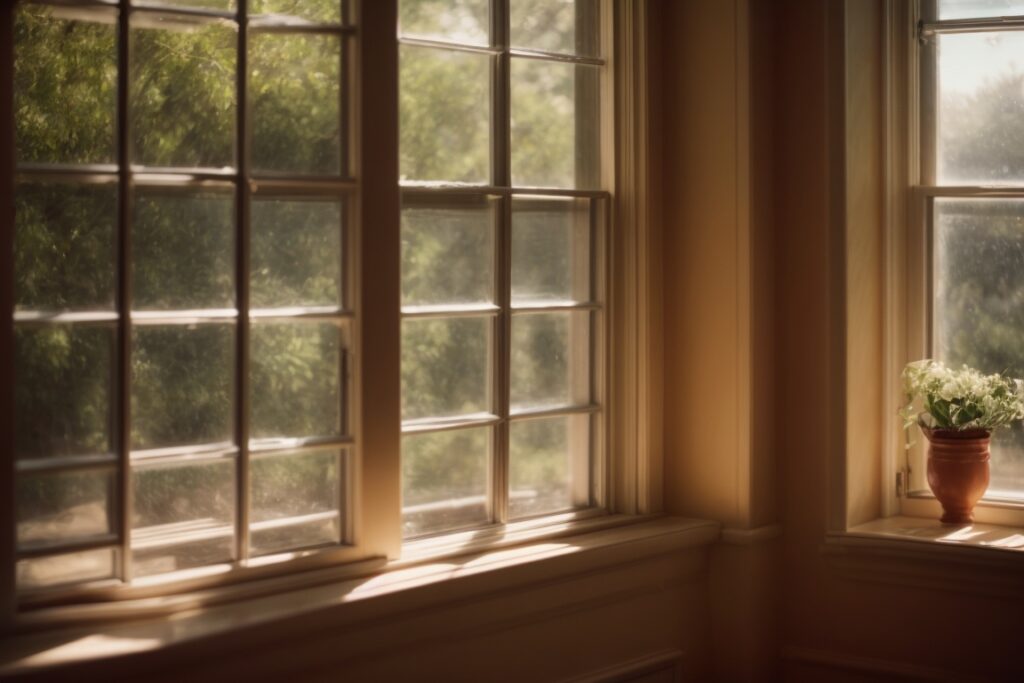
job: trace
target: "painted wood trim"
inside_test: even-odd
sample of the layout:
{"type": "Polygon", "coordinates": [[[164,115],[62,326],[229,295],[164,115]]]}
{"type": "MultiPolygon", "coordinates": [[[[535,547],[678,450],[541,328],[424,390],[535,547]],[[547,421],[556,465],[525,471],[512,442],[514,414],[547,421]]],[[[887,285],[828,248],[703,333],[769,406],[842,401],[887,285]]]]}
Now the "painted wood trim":
{"type": "Polygon", "coordinates": [[[684,654],[680,649],[654,653],[567,680],[563,683],[626,683],[646,674],[669,672],[673,681],[679,682],[683,680],[684,654]]]}
{"type": "Polygon", "coordinates": [[[987,680],[961,672],[957,673],[896,661],[884,660],[819,649],[790,646],[783,649],[782,658],[791,664],[801,667],[809,666],[815,669],[823,669],[847,673],[852,672],[866,675],[881,680],[916,681],[936,683],[973,683],[987,680]]]}
{"type": "Polygon", "coordinates": [[[721,536],[721,543],[728,545],[737,545],[746,546],[759,544],[774,540],[782,536],[783,532],[783,527],[778,524],[771,524],[747,529],[739,528],[723,528],[721,536]]]}

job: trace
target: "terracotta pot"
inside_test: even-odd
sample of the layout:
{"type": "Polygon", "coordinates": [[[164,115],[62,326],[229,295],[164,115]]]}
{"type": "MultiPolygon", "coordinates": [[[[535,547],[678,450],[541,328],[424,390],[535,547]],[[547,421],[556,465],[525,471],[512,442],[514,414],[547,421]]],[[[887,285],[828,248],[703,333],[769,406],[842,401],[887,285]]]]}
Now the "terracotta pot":
{"type": "Polygon", "coordinates": [[[982,429],[959,431],[921,428],[929,442],[927,469],[927,480],[932,491],[943,507],[942,523],[952,524],[967,524],[973,521],[973,508],[986,491],[990,480],[990,432],[982,429]]]}

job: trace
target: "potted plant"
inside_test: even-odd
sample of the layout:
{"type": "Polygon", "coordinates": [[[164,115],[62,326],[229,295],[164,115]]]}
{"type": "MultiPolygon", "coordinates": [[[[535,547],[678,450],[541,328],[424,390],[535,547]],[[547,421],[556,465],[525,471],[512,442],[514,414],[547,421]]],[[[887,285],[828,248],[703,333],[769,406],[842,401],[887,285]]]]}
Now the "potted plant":
{"type": "Polygon", "coordinates": [[[942,362],[926,359],[908,364],[901,375],[908,402],[901,411],[905,428],[909,430],[916,422],[928,440],[927,480],[932,491],[943,507],[942,523],[965,524],[973,521],[973,508],[988,487],[991,431],[1024,418],[1024,399],[1020,382],[997,374],[986,375],[965,365],[958,369],[947,368],[942,362]]]}

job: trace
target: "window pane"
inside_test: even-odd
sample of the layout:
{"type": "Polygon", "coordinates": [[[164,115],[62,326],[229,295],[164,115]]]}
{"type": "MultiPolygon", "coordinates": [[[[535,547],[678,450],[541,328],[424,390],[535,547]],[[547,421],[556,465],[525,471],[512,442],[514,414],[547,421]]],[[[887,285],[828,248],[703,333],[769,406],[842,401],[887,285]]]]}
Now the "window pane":
{"type": "Polygon", "coordinates": [[[114,391],[112,387],[114,342],[113,328],[105,326],[54,326],[17,329],[15,335],[15,406],[16,416],[15,453],[20,458],[97,454],[111,452],[113,447],[110,429],[114,391]]]}
{"type": "MultiPolygon", "coordinates": [[[[1014,378],[1024,378],[1024,200],[975,199],[965,200],[941,199],[935,201],[934,308],[935,356],[954,366],[967,364],[987,373],[1003,372],[1014,378]]],[[[1011,428],[993,432],[990,495],[1000,490],[1024,491],[1024,428],[1018,423],[1011,428]]]]}
{"type": "Polygon", "coordinates": [[[259,200],[252,203],[250,268],[251,276],[250,304],[255,308],[267,308],[297,306],[339,306],[342,274],[342,205],[338,202],[274,200],[259,200]]]}
{"type": "Polygon", "coordinates": [[[406,46],[400,46],[400,175],[403,180],[430,181],[450,181],[486,183],[490,177],[490,58],[484,55],[406,46]]]}
{"type": "Polygon", "coordinates": [[[600,7],[600,0],[509,0],[511,38],[512,46],[543,51],[591,56],[599,55],[599,36],[598,27],[600,7]]]}
{"type": "Polygon", "coordinates": [[[249,94],[252,117],[252,163],[254,170],[325,174],[338,174],[341,170],[340,74],[341,70],[340,40],[337,36],[309,34],[254,34],[250,43],[249,67],[250,73],[249,94]]]}
{"type": "Polygon", "coordinates": [[[136,467],[132,471],[133,503],[131,543],[134,577],[141,577],[232,560],[234,551],[235,476],[235,459],[185,465],[136,467]]]}
{"type": "Polygon", "coordinates": [[[494,264],[495,204],[492,199],[474,198],[464,202],[411,205],[407,203],[402,212],[402,305],[407,306],[482,303],[493,302],[494,264]]]}
{"type": "Polygon", "coordinates": [[[138,6],[161,6],[172,7],[195,8],[222,10],[234,10],[236,6],[235,0],[131,0],[131,4],[138,6]]]}
{"type": "Polygon", "coordinates": [[[590,376],[589,353],[590,314],[583,312],[554,312],[556,313],[518,314],[512,318],[511,356],[511,404],[514,410],[523,410],[589,403],[589,382],[590,376]]]}
{"type": "Polygon", "coordinates": [[[86,470],[53,474],[22,474],[17,479],[17,539],[19,546],[39,542],[75,540],[110,533],[112,529],[112,514],[114,474],[113,470],[86,470]]]}
{"type": "Polygon", "coordinates": [[[138,191],[135,198],[132,230],[133,308],[137,310],[163,309],[235,308],[234,267],[234,203],[232,194],[138,191]]]}
{"type": "Polygon", "coordinates": [[[27,590],[85,581],[113,578],[115,574],[117,551],[109,548],[99,549],[21,560],[17,562],[17,586],[19,590],[27,590]]]}
{"type": "Polygon", "coordinates": [[[511,164],[513,185],[590,188],[596,187],[599,181],[600,162],[598,97],[599,93],[599,67],[577,65],[531,59],[513,59],[511,75],[511,164]]]}
{"type": "Polygon", "coordinates": [[[254,553],[276,552],[340,541],[339,494],[340,488],[339,451],[327,451],[301,454],[274,454],[254,457],[251,464],[252,548],[254,553]]]}
{"type": "Polygon", "coordinates": [[[132,446],[135,450],[233,441],[234,347],[234,331],[232,325],[208,324],[193,326],[182,325],[151,327],[137,327],[133,330],[132,367],[132,446]]]}
{"type": "Polygon", "coordinates": [[[16,307],[20,310],[108,310],[114,307],[116,203],[117,190],[115,185],[82,185],[67,183],[20,183],[16,190],[15,265],[16,307]]]}
{"type": "Polygon", "coordinates": [[[1017,32],[940,34],[938,45],[939,103],[937,116],[938,128],[938,177],[940,184],[1024,183],[1024,135],[1020,123],[1024,116],[1024,33],[1017,32]]]}
{"type": "Polygon", "coordinates": [[[1000,16],[1024,15],[1024,3],[1020,0],[938,0],[939,18],[943,20],[1000,16]]]}
{"type": "Polygon", "coordinates": [[[539,419],[513,422],[510,427],[509,477],[510,481],[509,516],[514,518],[563,511],[589,502],[589,438],[590,420],[588,415],[574,415],[547,419],[539,419]]]}
{"type": "Polygon", "coordinates": [[[113,163],[115,156],[115,121],[117,80],[116,61],[117,57],[115,16],[112,12],[74,13],[74,17],[93,16],[104,23],[60,18],[64,14],[60,9],[22,4],[16,13],[14,34],[15,48],[15,98],[17,159],[22,162],[55,163],[113,163]]]}
{"type": "Polygon", "coordinates": [[[410,420],[427,417],[450,416],[489,412],[489,344],[491,320],[485,316],[447,319],[408,319],[402,322],[402,419],[410,420]]]}
{"type": "Polygon", "coordinates": [[[132,16],[146,19],[145,28],[138,28],[140,22],[133,19],[132,41],[131,97],[130,102],[133,158],[136,163],[153,166],[208,167],[226,167],[234,165],[235,112],[236,30],[223,24],[187,24],[161,20],[155,15],[139,14],[132,16]]]}
{"type": "Polygon", "coordinates": [[[491,433],[489,427],[403,436],[402,444],[403,533],[406,537],[460,528],[488,522],[487,499],[491,433]]]}
{"type": "Polygon", "coordinates": [[[489,44],[489,27],[490,21],[489,0],[400,0],[400,33],[404,36],[413,36],[466,44],[485,45],[489,44]]]}
{"type": "Polygon", "coordinates": [[[340,435],[342,427],[341,386],[341,332],[337,325],[330,323],[258,323],[251,326],[251,437],[256,439],[271,438],[292,438],[340,435]]]}
{"type": "Polygon", "coordinates": [[[250,0],[248,7],[250,15],[261,14],[281,15],[295,19],[303,19],[323,23],[341,23],[341,0],[250,0]]]}
{"type": "Polygon", "coordinates": [[[513,202],[511,284],[513,305],[534,302],[585,302],[590,300],[591,238],[589,204],[588,200],[552,201],[527,200],[513,202]]]}

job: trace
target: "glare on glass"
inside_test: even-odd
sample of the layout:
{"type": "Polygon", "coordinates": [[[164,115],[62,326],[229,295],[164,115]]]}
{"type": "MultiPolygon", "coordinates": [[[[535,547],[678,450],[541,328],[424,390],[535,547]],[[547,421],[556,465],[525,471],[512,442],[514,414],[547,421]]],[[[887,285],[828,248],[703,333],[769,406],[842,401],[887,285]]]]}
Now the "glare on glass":
{"type": "Polygon", "coordinates": [[[341,0],[251,0],[248,4],[248,11],[250,15],[277,15],[273,18],[293,23],[300,21],[335,24],[341,22],[341,0]]]}
{"type": "Polygon", "coordinates": [[[25,559],[17,561],[16,576],[18,590],[29,590],[87,581],[114,578],[116,571],[117,550],[112,548],[97,549],[25,559]]]}
{"type": "Polygon", "coordinates": [[[400,0],[399,9],[399,19],[400,33],[403,37],[416,37],[464,44],[487,45],[489,41],[490,9],[490,0],[400,0]]]}
{"type": "Polygon", "coordinates": [[[109,163],[115,160],[115,122],[117,77],[116,18],[111,12],[65,13],[59,8],[19,3],[15,15],[14,38],[14,89],[16,118],[15,135],[18,161],[38,163],[109,163]],[[82,21],[82,17],[94,18],[98,21],[82,21]]]}
{"type": "Polygon", "coordinates": [[[249,99],[251,115],[251,164],[256,171],[291,173],[335,175],[341,173],[341,127],[340,104],[341,45],[339,36],[314,34],[270,34],[253,34],[250,43],[249,66],[249,99]]]}
{"type": "Polygon", "coordinates": [[[938,0],[938,19],[945,20],[1024,15],[1024,1],[1020,0],[938,0]]]}
{"type": "Polygon", "coordinates": [[[490,336],[492,321],[490,317],[459,317],[444,319],[407,319],[402,322],[402,415],[405,420],[484,413],[490,411],[489,384],[490,336]]]}
{"type": "Polygon", "coordinates": [[[551,312],[514,315],[512,319],[511,344],[511,376],[510,397],[512,409],[516,411],[589,404],[590,382],[589,348],[590,332],[590,314],[586,312],[551,312]]]}
{"type": "Polygon", "coordinates": [[[229,442],[233,441],[234,367],[234,327],[226,324],[203,324],[197,325],[135,326],[132,332],[131,370],[132,374],[131,419],[131,441],[134,450],[229,442]]]}
{"type": "Polygon", "coordinates": [[[219,23],[198,24],[178,23],[145,13],[133,14],[129,109],[131,122],[133,163],[158,167],[231,167],[235,161],[235,84],[237,37],[235,28],[219,23]]]}
{"type": "Polygon", "coordinates": [[[557,187],[591,189],[598,185],[600,168],[599,123],[599,83],[600,67],[513,57],[511,71],[511,161],[512,183],[516,186],[557,187]]]}
{"type": "Polygon", "coordinates": [[[571,415],[558,417],[511,422],[509,434],[509,516],[515,518],[563,511],[588,503],[589,479],[589,438],[590,418],[586,415],[571,415]]]}
{"type": "Polygon", "coordinates": [[[590,301],[591,235],[589,200],[551,200],[514,200],[512,210],[512,252],[511,275],[512,305],[526,305],[532,303],[569,303],[590,301]]]}
{"type": "Polygon", "coordinates": [[[234,259],[234,199],[231,193],[197,193],[185,191],[168,191],[138,190],[133,203],[132,244],[132,285],[133,309],[140,310],[230,309],[235,306],[234,259]]]}
{"type": "Polygon", "coordinates": [[[340,202],[274,199],[253,201],[251,214],[250,305],[255,308],[339,306],[342,274],[342,207],[340,202]]]}
{"type": "Polygon", "coordinates": [[[1024,145],[1019,131],[1024,110],[1024,32],[1002,32],[945,34],[938,36],[937,176],[939,184],[1024,184],[1024,145]]]}
{"type": "Polygon", "coordinates": [[[339,494],[340,485],[339,451],[323,451],[306,453],[279,453],[256,456],[252,458],[250,479],[251,493],[251,549],[258,554],[340,542],[339,494]]]}
{"type": "Polygon", "coordinates": [[[114,472],[111,468],[54,473],[22,474],[18,476],[16,489],[17,533],[18,546],[23,546],[35,543],[79,540],[110,533],[113,525],[114,472]]]}
{"type": "Polygon", "coordinates": [[[113,444],[110,429],[114,395],[114,327],[105,325],[51,326],[18,328],[15,333],[15,456],[19,458],[88,455],[113,452],[113,444]]]}
{"type": "Polygon", "coordinates": [[[461,204],[406,204],[402,211],[401,227],[402,259],[402,306],[454,305],[492,302],[494,285],[494,250],[496,207],[494,200],[475,199],[461,204]]]}
{"type": "Polygon", "coordinates": [[[509,0],[511,41],[513,47],[557,53],[591,56],[599,56],[599,28],[600,0],[509,0]]]}
{"type": "Polygon", "coordinates": [[[103,184],[43,183],[25,182],[18,185],[15,195],[15,278],[16,308],[20,310],[110,310],[115,304],[115,245],[117,190],[115,185],[103,184]]]}
{"type": "Polygon", "coordinates": [[[407,537],[462,528],[488,522],[489,517],[487,498],[491,435],[490,427],[407,435],[402,438],[402,505],[403,535],[407,537]]]}
{"type": "Polygon", "coordinates": [[[232,458],[193,464],[134,467],[132,473],[132,521],[131,546],[134,577],[142,577],[233,560],[234,538],[236,463],[232,458]]]}
{"type": "Polygon", "coordinates": [[[404,45],[400,49],[400,176],[402,180],[486,183],[490,177],[491,142],[490,135],[490,57],[485,55],[404,45]]]}
{"type": "MultiPolygon", "coordinates": [[[[1024,378],[1024,200],[984,199],[937,199],[934,206],[934,276],[933,327],[935,356],[953,366],[967,364],[986,373],[1002,372],[1013,378],[1024,378]]],[[[993,435],[989,496],[1001,491],[1024,491],[1024,428],[1018,423],[1010,428],[996,431],[993,435]]]]}
{"type": "Polygon", "coordinates": [[[342,428],[342,410],[341,365],[342,345],[340,328],[335,323],[277,323],[261,322],[252,324],[250,331],[250,437],[255,439],[296,438],[340,435],[342,428]]]}

